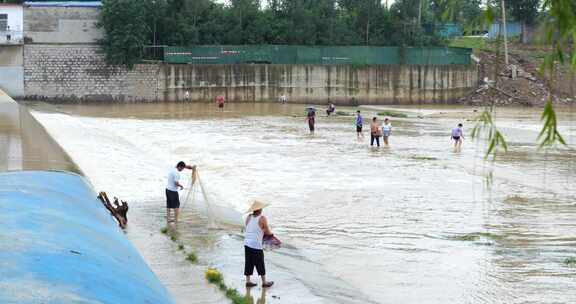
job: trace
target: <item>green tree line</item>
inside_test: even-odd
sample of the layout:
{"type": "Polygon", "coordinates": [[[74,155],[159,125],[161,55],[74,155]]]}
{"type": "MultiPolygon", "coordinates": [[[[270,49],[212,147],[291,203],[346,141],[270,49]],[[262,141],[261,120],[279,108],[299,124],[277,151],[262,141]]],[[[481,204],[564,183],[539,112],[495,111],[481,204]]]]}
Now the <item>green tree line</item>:
{"type": "Polygon", "coordinates": [[[212,0],[103,0],[101,24],[105,31],[103,47],[111,63],[121,63],[131,65],[139,60],[137,50],[146,45],[168,45],[172,46],[250,44],[327,45],[423,46],[432,45],[441,45],[445,42],[434,31],[433,25],[448,21],[464,21],[480,14],[480,0],[463,1],[458,5],[459,13],[448,17],[442,15],[442,9],[449,0],[397,0],[388,7],[386,1],[376,0],[231,0],[226,3],[212,0]]]}

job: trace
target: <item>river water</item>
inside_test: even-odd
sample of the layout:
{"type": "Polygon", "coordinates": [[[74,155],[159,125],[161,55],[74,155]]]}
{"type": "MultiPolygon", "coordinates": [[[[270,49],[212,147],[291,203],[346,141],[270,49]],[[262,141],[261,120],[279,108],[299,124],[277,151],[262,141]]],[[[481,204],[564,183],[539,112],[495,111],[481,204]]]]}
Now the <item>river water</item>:
{"type": "MultiPolygon", "coordinates": [[[[393,130],[390,148],[369,148],[369,134],[360,142],[356,140],[353,116],[319,117],[315,136],[308,135],[303,105],[253,104],[229,104],[223,113],[210,104],[52,105],[33,104],[33,114],[66,151],[99,191],[105,190],[131,202],[130,218],[138,218],[139,228],[128,237],[141,240],[158,238],[160,228],[164,226],[164,190],[167,171],[180,160],[196,164],[211,204],[241,214],[256,197],[272,204],[265,211],[274,232],[285,244],[283,248],[266,253],[268,277],[278,284],[267,291],[255,287],[249,296],[263,303],[574,303],[576,299],[576,268],[565,261],[576,256],[576,152],[565,148],[538,151],[536,141],[539,129],[539,113],[533,109],[498,109],[496,122],[508,139],[510,152],[493,162],[484,160],[485,141],[472,140],[469,135],[477,109],[461,107],[414,107],[394,108],[408,114],[408,118],[392,118],[393,130]],[[453,152],[449,138],[451,128],[459,122],[464,122],[466,138],[461,152],[453,152]]],[[[244,294],[242,238],[237,228],[223,225],[211,230],[199,207],[189,202],[183,206],[183,220],[177,227],[183,241],[199,255],[200,266],[169,263],[164,256],[156,256],[152,244],[146,251],[147,259],[160,263],[160,267],[177,268],[214,266],[223,271],[227,282],[244,294]]],[[[178,287],[190,279],[185,272],[176,276],[160,276],[180,303],[211,302],[178,287]]],[[[576,134],[576,110],[559,110],[560,130],[573,147],[576,134]]],[[[367,120],[381,109],[376,107],[361,108],[367,120]]],[[[356,108],[338,108],[353,114],[356,108]]]]}

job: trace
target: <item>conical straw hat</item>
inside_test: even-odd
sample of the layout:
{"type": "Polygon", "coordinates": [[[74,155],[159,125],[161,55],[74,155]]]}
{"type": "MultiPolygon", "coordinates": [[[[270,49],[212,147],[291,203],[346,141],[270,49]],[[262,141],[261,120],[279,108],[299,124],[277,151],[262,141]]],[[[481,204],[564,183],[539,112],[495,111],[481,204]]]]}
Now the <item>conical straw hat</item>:
{"type": "Polygon", "coordinates": [[[246,211],[246,213],[250,213],[256,211],[256,210],[260,210],[264,208],[270,204],[262,202],[261,201],[255,200],[252,204],[250,208],[246,211]]]}

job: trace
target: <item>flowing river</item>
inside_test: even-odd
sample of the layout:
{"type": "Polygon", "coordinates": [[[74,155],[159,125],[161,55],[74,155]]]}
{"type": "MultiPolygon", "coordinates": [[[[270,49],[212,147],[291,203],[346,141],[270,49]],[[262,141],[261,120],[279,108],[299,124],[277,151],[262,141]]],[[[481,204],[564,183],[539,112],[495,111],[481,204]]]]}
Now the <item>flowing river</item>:
{"type": "MultiPolygon", "coordinates": [[[[508,140],[509,152],[493,162],[484,159],[486,141],[470,139],[476,109],[467,107],[406,107],[393,109],[408,114],[407,118],[392,118],[393,130],[389,147],[370,148],[367,130],[363,142],[356,139],[353,116],[326,117],[320,109],[315,136],[308,135],[303,105],[257,104],[227,104],[223,113],[212,104],[45,105],[32,104],[33,114],[70,156],[98,191],[106,191],[131,202],[130,220],[137,223],[139,229],[128,229],[128,236],[141,242],[161,237],[159,230],[165,225],[164,190],[168,170],[180,160],[196,164],[211,203],[238,213],[245,211],[251,200],[256,198],[272,203],[265,211],[274,232],[286,246],[266,253],[268,277],[277,284],[269,290],[253,289],[250,296],[263,303],[574,303],[576,299],[576,265],[569,260],[576,257],[576,152],[567,148],[538,150],[539,112],[535,109],[504,108],[497,111],[496,122],[508,140]],[[461,152],[454,152],[450,140],[450,129],[460,122],[464,124],[466,138],[461,152]]],[[[213,265],[223,272],[227,282],[244,294],[242,237],[238,229],[223,225],[218,229],[209,229],[206,218],[195,204],[189,202],[183,206],[183,221],[177,226],[183,241],[198,254],[201,269],[213,265]]],[[[187,293],[182,281],[193,280],[184,273],[176,276],[160,276],[180,303],[203,303],[202,295],[187,293]]],[[[576,142],[576,110],[562,108],[559,112],[560,130],[572,147],[576,142]]],[[[151,247],[143,254],[163,267],[186,268],[188,264],[165,261],[178,254],[175,248],[156,249],[151,247]]],[[[385,107],[363,107],[365,122],[385,107]]],[[[357,108],[337,108],[354,114],[357,108]]]]}

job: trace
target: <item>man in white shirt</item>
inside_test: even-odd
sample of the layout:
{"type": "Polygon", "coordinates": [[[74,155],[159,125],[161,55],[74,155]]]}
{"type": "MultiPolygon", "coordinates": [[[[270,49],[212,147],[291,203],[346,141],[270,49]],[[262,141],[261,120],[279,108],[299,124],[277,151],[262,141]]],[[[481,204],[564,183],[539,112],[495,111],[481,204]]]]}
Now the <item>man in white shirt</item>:
{"type": "Polygon", "coordinates": [[[180,172],[185,169],[195,170],[196,166],[186,165],[183,161],[179,161],[175,168],[171,169],[168,175],[168,182],[166,188],[167,210],[167,222],[170,223],[171,221],[171,211],[174,210],[174,222],[178,222],[180,203],[178,191],[184,188],[179,182],[180,178],[180,172]]]}

